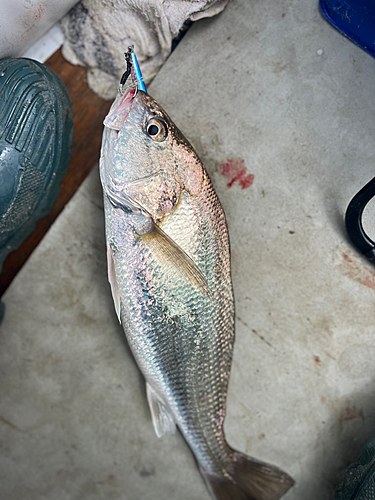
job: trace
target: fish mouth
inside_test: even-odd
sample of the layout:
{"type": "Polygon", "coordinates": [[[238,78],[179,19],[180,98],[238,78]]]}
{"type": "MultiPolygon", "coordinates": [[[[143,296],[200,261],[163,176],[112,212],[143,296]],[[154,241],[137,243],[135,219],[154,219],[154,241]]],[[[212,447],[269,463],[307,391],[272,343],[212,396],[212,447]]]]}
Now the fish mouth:
{"type": "Polygon", "coordinates": [[[113,142],[117,137],[117,133],[122,129],[131,109],[138,90],[137,79],[131,61],[132,47],[131,46],[125,56],[127,67],[125,72],[121,79],[117,95],[107,115],[104,120],[104,129],[100,165],[100,176],[104,192],[111,202],[116,199],[116,193],[121,190],[115,181],[111,167],[111,149],[113,142]]]}
{"type": "Polygon", "coordinates": [[[137,94],[139,90],[147,93],[147,92],[134,50],[132,45],[125,54],[126,66],[126,70],[121,79],[117,96],[103,122],[105,127],[103,135],[102,147],[100,165],[100,176],[104,191],[111,203],[116,206],[120,204],[117,194],[122,192],[122,187],[117,185],[116,180],[110,165],[110,150],[114,140],[117,138],[117,134],[123,127],[125,122],[128,117],[137,94]]]}
{"type": "Polygon", "coordinates": [[[135,96],[137,92],[137,88],[128,87],[124,89],[120,89],[117,96],[110,109],[110,110],[103,123],[105,127],[119,131],[122,127],[129,114],[135,96]]]}
{"type": "Polygon", "coordinates": [[[126,65],[126,70],[123,75],[120,82],[118,95],[112,105],[109,112],[104,121],[104,125],[109,128],[119,131],[122,127],[129,114],[134,98],[137,93],[138,89],[147,92],[134,50],[134,46],[130,46],[125,54],[126,65]]]}

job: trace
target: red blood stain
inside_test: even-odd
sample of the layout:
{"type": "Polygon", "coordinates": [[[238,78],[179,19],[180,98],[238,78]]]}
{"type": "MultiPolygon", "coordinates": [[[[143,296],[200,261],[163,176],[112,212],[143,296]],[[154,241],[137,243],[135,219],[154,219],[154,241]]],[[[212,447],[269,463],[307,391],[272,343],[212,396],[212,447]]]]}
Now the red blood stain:
{"type": "Polygon", "coordinates": [[[34,19],[36,22],[40,21],[46,8],[46,6],[44,2],[40,4],[39,5],[34,13],[34,19]]]}
{"type": "Polygon", "coordinates": [[[353,420],[357,418],[361,418],[363,422],[364,420],[364,413],[362,409],[358,409],[354,403],[352,406],[349,406],[343,409],[339,418],[339,423],[342,424],[346,421],[348,421],[353,420]]]}
{"type": "Polygon", "coordinates": [[[345,261],[349,262],[350,263],[354,262],[353,261],[349,256],[349,255],[344,253],[343,256],[345,261]]]}
{"type": "Polygon", "coordinates": [[[320,357],[316,355],[315,354],[314,359],[315,363],[318,364],[321,362],[320,357]]]}
{"type": "Polygon", "coordinates": [[[351,279],[371,289],[375,290],[375,273],[366,267],[363,263],[359,261],[355,261],[355,256],[352,257],[344,252],[343,257],[346,264],[344,268],[344,274],[351,279]]]}
{"type": "Polygon", "coordinates": [[[252,185],[254,181],[254,174],[247,174],[247,169],[245,165],[244,160],[239,158],[227,158],[227,161],[221,164],[220,165],[221,174],[229,180],[228,187],[229,189],[233,184],[238,181],[242,189],[246,189],[252,185]]]}
{"type": "Polygon", "coordinates": [[[39,22],[42,18],[45,12],[46,8],[46,2],[41,2],[37,5],[32,4],[30,1],[25,3],[24,7],[27,11],[22,15],[21,20],[22,24],[25,29],[25,34],[31,30],[35,28],[35,27],[39,22]]]}

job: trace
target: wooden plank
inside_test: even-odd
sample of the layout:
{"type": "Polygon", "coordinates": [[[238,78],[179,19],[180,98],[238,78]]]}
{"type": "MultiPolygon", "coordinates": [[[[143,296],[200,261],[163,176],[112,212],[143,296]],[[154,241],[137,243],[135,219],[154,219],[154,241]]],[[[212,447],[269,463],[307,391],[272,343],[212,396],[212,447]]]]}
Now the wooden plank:
{"type": "Polygon", "coordinates": [[[0,277],[0,296],[3,294],[15,276],[27,260],[62,210],[99,159],[102,132],[103,128],[102,122],[109,109],[111,103],[100,98],[89,89],[86,80],[86,70],[81,67],[72,65],[63,58],[60,49],[46,61],[45,65],[56,73],[64,83],[68,91],[72,104],[73,112],[74,134],[71,160],[67,174],[62,181],[60,194],[49,214],[37,222],[35,229],[17,250],[13,251],[5,260],[0,277]]]}

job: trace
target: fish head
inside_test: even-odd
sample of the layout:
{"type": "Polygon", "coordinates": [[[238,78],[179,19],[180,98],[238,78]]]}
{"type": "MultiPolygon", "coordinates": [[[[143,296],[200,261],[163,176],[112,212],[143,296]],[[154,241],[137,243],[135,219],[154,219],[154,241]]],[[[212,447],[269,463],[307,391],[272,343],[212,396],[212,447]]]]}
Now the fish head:
{"type": "Polygon", "coordinates": [[[104,123],[105,127],[103,138],[100,167],[102,184],[105,192],[114,194],[117,200],[132,200],[135,206],[141,207],[155,219],[163,219],[176,209],[184,191],[190,196],[198,196],[202,189],[203,177],[203,167],[194,149],[162,108],[148,93],[130,88],[116,98],[104,123]]]}

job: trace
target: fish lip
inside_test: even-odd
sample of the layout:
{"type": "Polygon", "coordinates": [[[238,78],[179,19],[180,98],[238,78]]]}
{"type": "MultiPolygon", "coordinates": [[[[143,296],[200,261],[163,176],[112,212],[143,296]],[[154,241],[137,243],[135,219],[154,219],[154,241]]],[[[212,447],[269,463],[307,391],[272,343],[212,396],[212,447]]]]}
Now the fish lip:
{"type": "Polygon", "coordinates": [[[137,88],[127,87],[124,91],[120,88],[116,98],[113,103],[103,123],[105,127],[119,131],[120,131],[124,124],[129,114],[136,95],[138,90],[137,88]]]}
{"type": "MultiPolygon", "coordinates": [[[[107,115],[104,120],[104,129],[102,143],[101,156],[99,166],[100,178],[104,193],[110,201],[113,197],[113,193],[121,191],[111,173],[108,163],[110,154],[109,151],[110,146],[117,137],[117,133],[122,129],[133,105],[135,97],[137,94],[138,90],[137,86],[130,86],[120,85],[118,93],[107,115]],[[112,132],[113,129],[116,133],[112,132]]],[[[134,81],[133,76],[132,77],[132,81],[134,81]]]]}
{"type": "Polygon", "coordinates": [[[107,127],[119,131],[121,129],[129,114],[135,97],[139,90],[145,92],[146,88],[143,82],[143,78],[134,52],[134,47],[130,46],[128,50],[125,54],[125,58],[127,62],[127,68],[121,80],[118,93],[103,123],[107,127]],[[127,83],[130,75],[130,84],[127,83]]]}
{"type": "Polygon", "coordinates": [[[102,143],[101,156],[99,164],[100,177],[104,192],[109,199],[112,198],[111,193],[115,193],[121,190],[117,185],[115,180],[111,174],[108,163],[110,154],[109,149],[117,137],[118,132],[122,129],[134,103],[134,99],[137,94],[138,90],[136,86],[135,87],[120,85],[118,93],[107,115],[104,120],[104,129],[102,143]]]}

